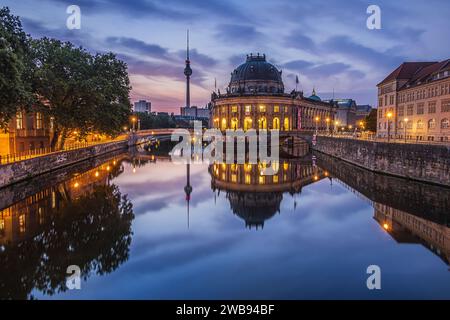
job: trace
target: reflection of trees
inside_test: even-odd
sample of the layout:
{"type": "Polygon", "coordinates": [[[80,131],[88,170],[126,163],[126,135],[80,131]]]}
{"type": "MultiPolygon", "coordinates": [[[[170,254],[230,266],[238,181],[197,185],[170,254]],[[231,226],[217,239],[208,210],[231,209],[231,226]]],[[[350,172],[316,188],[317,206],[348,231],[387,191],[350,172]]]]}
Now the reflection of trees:
{"type": "Polygon", "coordinates": [[[56,210],[50,212],[40,233],[34,237],[18,244],[6,245],[0,253],[0,298],[8,298],[23,299],[29,297],[32,290],[36,289],[50,295],[66,290],[66,270],[69,265],[76,265],[80,267],[83,279],[87,279],[92,272],[101,275],[111,272],[128,259],[132,233],[131,228],[131,223],[134,217],[131,202],[113,185],[94,186],[93,192],[73,200],[67,200],[56,210]]]}

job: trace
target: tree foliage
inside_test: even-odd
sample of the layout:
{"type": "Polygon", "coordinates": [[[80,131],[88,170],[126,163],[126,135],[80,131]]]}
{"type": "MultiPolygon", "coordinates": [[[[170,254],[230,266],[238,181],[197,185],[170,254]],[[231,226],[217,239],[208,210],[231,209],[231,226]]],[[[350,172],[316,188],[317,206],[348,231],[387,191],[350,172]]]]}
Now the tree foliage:
{"type": "Polygon", "coordinates": [[[54,147],[60,137],[61,148],[66,138],[71,131],[79,131],[81,139],[90,132],[94,132],[111,135],[115,135],[119,133],[124,124],[128,122],[131,106],[129,99],[130,86],[126,64],[116,58],[113,53],[91,55],[88,51],[80,47],[76,47],[69,42],[63,42],[54,39],[45,38],[33,41],[33,55],[35,68],[34,75],[34,87],[38,96],[42,98],[40,108],[47,116],[52,118],[54,123],[54,136],[52,140],[52,147],[54,147]]]}
{"type": "Polygon", "coordinates": [[[364,121],[366,129],[366,130],[374,132],[376,132],[377,128],[377,109],[372,109],[369,114],[369,115],[365,117],[364,121]]]}
{"type": "Polygon", "coordinates": [[[0,128],[5,128],[14,114],[16,113],[18,108],[26,109],[32,103],[31,84],[30,77],[31,71],[29,55],[29,38],[24,32],[20,21],[18,17],[12,15],[6,6],[0,9],[0,105],[0,128]]]}

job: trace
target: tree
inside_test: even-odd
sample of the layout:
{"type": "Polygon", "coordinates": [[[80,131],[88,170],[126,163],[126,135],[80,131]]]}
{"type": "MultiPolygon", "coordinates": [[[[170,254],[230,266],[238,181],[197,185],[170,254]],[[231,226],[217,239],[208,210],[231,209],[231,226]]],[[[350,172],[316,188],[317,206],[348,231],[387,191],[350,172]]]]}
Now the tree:
{"type": "Polygon", "coordinates": [[[365,117],[364,121],[366,129],[366,130],[374,132],[376,132],[377,128],[377,109],[372,109],[369,114],[369,115],[365,117]]]}
{"type": "Polygon", "coordinates": [[[29,38],[22,29],[21,23],[18,17],[10,14],[10,10],[6,7],[0,8],[0,105],[0,128],[6,128],[12,118],[20,107],[26,110],[32,104],[32,98],[30,77],[29,38]]]}
{"type": "Polygon", "coordinates": [[[45,38],[33,41],[33,55],[35,68],[34,73],[34,89],[41,99],[40,108],[48,117],[52,118],[54,129],[54,134],[51,141],[51,147],[55,148],[59,140],[59,147],[63,148],[65,140],[72,131],[77,131],[81,140],[90,132],[96,132],[102,134],[115,135],[119,133],[123,125],[127,123],[131,108],[129,97],[130,87],[126,64],[116,58],[112,53],[92,55],[81,47],[75,47],[69,42],[63,42],[54,39],[45,38]]]}

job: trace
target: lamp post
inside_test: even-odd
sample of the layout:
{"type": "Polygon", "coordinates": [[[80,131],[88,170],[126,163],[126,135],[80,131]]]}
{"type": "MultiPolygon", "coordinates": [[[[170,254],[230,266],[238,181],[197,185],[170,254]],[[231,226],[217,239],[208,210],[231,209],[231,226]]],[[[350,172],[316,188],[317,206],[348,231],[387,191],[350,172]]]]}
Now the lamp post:
{"type": "Polygon", "coordinates": [[[388,123],[388,142],[390,142],[390,119],[391,119],[393,115],[392,112],[388,112],[387,115],[388,121],[387,125],[388,123]]]}
{"type": "Polygon", "coordinates": [[[316,126],[316,131],[315,133],[317,136],[318,132],[318,123],[320,119],[317,115],[315,118],[316,126]]]}
{"type": "Polygon", "coordinates": [[[337,134],[338,133],[339,127],[338,128],[339,123],[340,122],[336,120],[334,123],[334,130],[337,134]]]}
{"type": "Polygon", "coordinates": [[[407,128],[408,118],[405,118],[404,121],[404,132],[405,130],[404,138],[405,144],[407,141],[407,128]]]}
{"type": "Polygon", "coordinates": [[[132,117],[132,120],[131,118],[133,125],[133,131],[136,131],[136,125],[135,127],[136,123],[136,117],[132,117]]]}

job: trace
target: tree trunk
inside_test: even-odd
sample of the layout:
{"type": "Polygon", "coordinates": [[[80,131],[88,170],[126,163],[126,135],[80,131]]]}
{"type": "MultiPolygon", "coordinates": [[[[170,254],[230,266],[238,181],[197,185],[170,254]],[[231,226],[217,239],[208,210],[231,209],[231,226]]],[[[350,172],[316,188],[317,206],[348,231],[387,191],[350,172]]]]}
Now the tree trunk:
{"type": "Polygon", "coordinates": [[[67,129],[63,129],[61,133],[60,139],[59,150],[63,150],[64,148],[65,142],[68,134],[67,133],[67,129]]]}
{"type": "Polygon", "coordinates": [[[55,129],[53,133],[53,134],[50,145],[52,151],[56,151],[56,147],[59,137],[60,133],[58,129],[55,129]]]}

